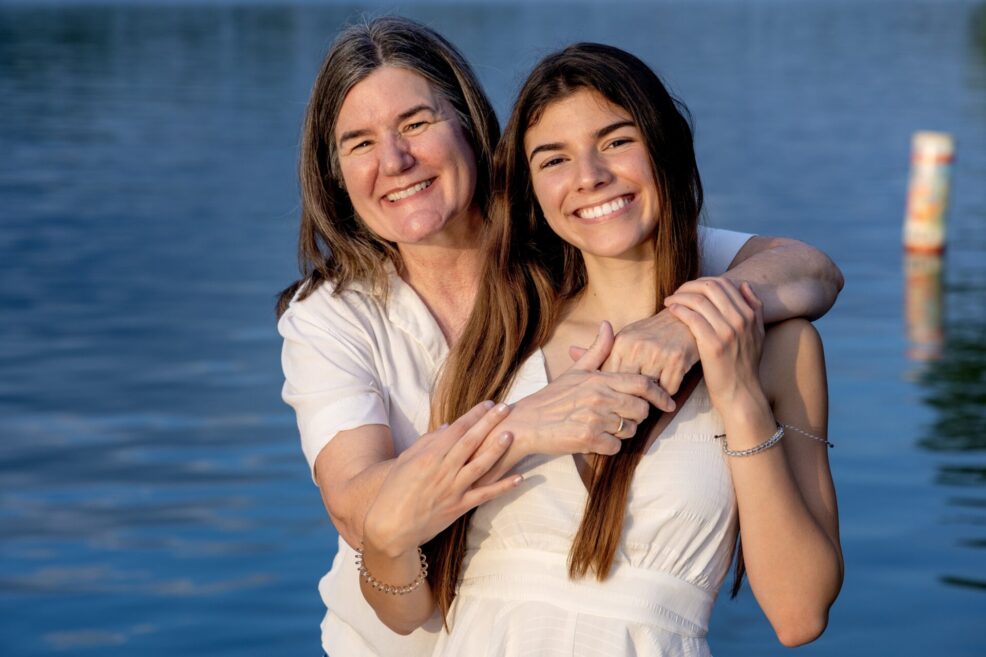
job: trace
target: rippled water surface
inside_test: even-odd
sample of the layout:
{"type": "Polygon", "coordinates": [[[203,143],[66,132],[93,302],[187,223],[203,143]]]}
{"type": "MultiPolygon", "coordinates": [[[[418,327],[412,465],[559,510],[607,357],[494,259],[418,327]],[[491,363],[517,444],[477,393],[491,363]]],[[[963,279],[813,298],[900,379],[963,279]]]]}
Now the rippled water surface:
{"type": "MultiPolygon", "coordinates": [[[[7,655],[317,655],[321,604],[314,586],[333,556],[335,539],[301,456],[292,414],[280,401],[279,343],[272,313],[273,295],[293,278],[297,196],[294,172],[299,125],[310,85],[332,34],[361,9],[355,5],[117,4],[0,3],[0,653],[7,655]]],[[[407,5],[405,13],[429,22],[463,47],[504,116],[519,80],[541,55],[572,40],[610,41],[640,55],[662,73],[695,114],[710,224],[804,238],[835,256],[849,282],[836,308],[818,324],[826,341],[832,401],[832,463],[840,493],[847,580],[827,633],[804,655],[986,655],[981,625],[986,605],[986,4],[968,2],[668,2],[657,3],[407,5]],[[904,263],[899,244],[911,133],[919,129],[947,130],[956,137],[949,250],[943,263],[904,263]],[[930,342],[908,345],[904,308],[908,292],[930,342]],[[909,353],[939,355],[925,362],[909,353]]],[[[717,655],[783,654],[748,591],[737,602],[719,601],[710,638],[717,655]]]]}

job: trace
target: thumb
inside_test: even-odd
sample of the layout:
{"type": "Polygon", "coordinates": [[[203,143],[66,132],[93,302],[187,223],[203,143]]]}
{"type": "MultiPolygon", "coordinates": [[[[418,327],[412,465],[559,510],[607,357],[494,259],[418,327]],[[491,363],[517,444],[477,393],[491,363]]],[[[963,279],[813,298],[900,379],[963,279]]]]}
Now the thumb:
{"type": "Polygon", "coordinates": [[[614,344],[615,338],[611,324],[607,321],[603,321],[600,325],[599,330],[595,339],[588,349],[574,363],[573,368],[590,371],[599,369],[608,357],[614,344]]]}
{"type": "Polygon", "coordinates": [[[589,349],[582,347],[573,345],[569,347],[569,355],[572,361],[578,361],[589,349]]]}

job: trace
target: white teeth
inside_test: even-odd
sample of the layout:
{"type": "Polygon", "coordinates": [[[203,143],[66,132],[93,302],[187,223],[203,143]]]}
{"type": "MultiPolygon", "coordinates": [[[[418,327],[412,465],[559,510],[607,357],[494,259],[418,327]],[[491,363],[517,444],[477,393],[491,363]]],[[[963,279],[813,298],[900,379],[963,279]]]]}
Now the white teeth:
{"type": "Polygon", "coordinates": [[[404,199],[417,193],[427,188],[431,185],[431,181],[423,181],[403,190],[386,195],[387,200],[393,202],[404,199]]]}
{"type": "Polygon", "coordinates": [[[612,201],[606,202],[600,205],[588,208],[581,209],[577,211],[577,215],[581,218],[586,219],[596,219],[608,215],[621,209],[629,204],[629,197],[623,196],[612,201]]]}

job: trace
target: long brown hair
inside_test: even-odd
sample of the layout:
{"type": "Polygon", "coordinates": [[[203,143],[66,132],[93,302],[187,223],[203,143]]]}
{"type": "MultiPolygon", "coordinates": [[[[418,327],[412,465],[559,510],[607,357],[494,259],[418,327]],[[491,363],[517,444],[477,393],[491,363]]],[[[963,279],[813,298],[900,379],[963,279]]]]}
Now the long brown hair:
{"type": "MultiPolygon", "coordinates": [[[[523,143],[526,131],[538,121],[547,107],[581,89],[593,90],[632,115],[649,152],[660,203],[660,219],[653,235],[657,293],[659,301],[698,273],[697,225],[704,198],[686,109],[668,93],[658,76],[635,56],[605,44],[579,43],[547,57],[539,63],[523,85],[494,158],[494,194],[491,211],[491,225],[484,239],[484,269],[474,310],[443,371],[434,401],[432,423],[450,422],[482,399],[503,400],[520,365],[550,337],[566,304],[577,297],[586,284],[586,269],[580,252],[550,230],[534,195],[523,143]]],[[[660,413],[654,411],[632,439],[625,441],[618,455],[601,458],[590,485],[585,513],[570,553],[570,577],[584,577],[591,569],[600,581],[607,577],[621,536],[630,482],[646,445],[646,437],[660,413]]],[[[465,547],[469,515],[462,517],[427,546],[431,564],[429,578],[439,607],[445,615],[454,597],[465,547]]]]}
{"type": "Polygon", "coordinates": [[[391,16],[348,27],[338,35],[325,58],[312,90],[303,127],[299,168],[301,195],[301,221],[298,254],[301,278],[280,293],[277,304],[277,315],[282,314],[296,293],[302,300],[326,281],[334,281],[337,294],[353,281],[367,282],[385,295],[385,264],[388,259],[401,271],[402,262],[396,245],[377,236],[356,215],[348,194],[343,187],[334,135],[338,115],[347,94],[357,84],[384,65],[402,68],[420,75],[450,103],[468,138],[476,159],[477,178],[473,201],[485,217],[488,211],[493,150],[499,137],[499,126],[492,106],[468,64],[456,48],[438,33],[409,19],[391,16]]]}

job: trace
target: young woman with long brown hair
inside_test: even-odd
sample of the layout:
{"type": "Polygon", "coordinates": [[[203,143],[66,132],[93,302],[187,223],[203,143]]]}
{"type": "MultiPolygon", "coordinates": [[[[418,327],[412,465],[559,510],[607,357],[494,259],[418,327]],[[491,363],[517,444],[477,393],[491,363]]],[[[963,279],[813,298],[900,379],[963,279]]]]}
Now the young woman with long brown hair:
{"type": "MultiPolygon", "coordinates": [[[[524,482],[453,524],[432,542],[428,590],[373,605],[383,620],[399,629],[408,618],[429,613],[433,600],[444,614],[450,631],[439,640],[436,655],[708,655],[705,635],[712,604],[731,562],[738,530],[742,537],[740,570],[745,569],[755,596],[785,646],[812,641],[824,628],[843,576],[836,504],[825,448],[827,413],[824,361],[817,333],[806,321],[784,322],[763,333],[763,305],[747,283],[737,286],[723,278],[699,279],[698,224],[703,198],[689,124],[656,75],[634,56],[606,45],[579,44],[542,60],[524,84],[497,152],[491,224],[484,249],[485,265],[473,313],[451,353],[436,394],[433,423],[452,420],[484,398],[510,403],[543,387],[567,368],[571,344],[585,344],[607,319],[618,329],[667,306],[696,338],[702,367],[683,384],[674,413],[653,410],[641,423],[619,416],[619,428],[634,434],[615,456],[543,456],[512,446],[503,459],[524,482]]],[[[406,547],[392,548],[407,536],[428,534],[400,502],[400,493],[414,495],[415,483],[397,475],[383,484],[365,519],[364,538],[372,548],[369,571],[414,573],[416,566],[406,547]]]]}

